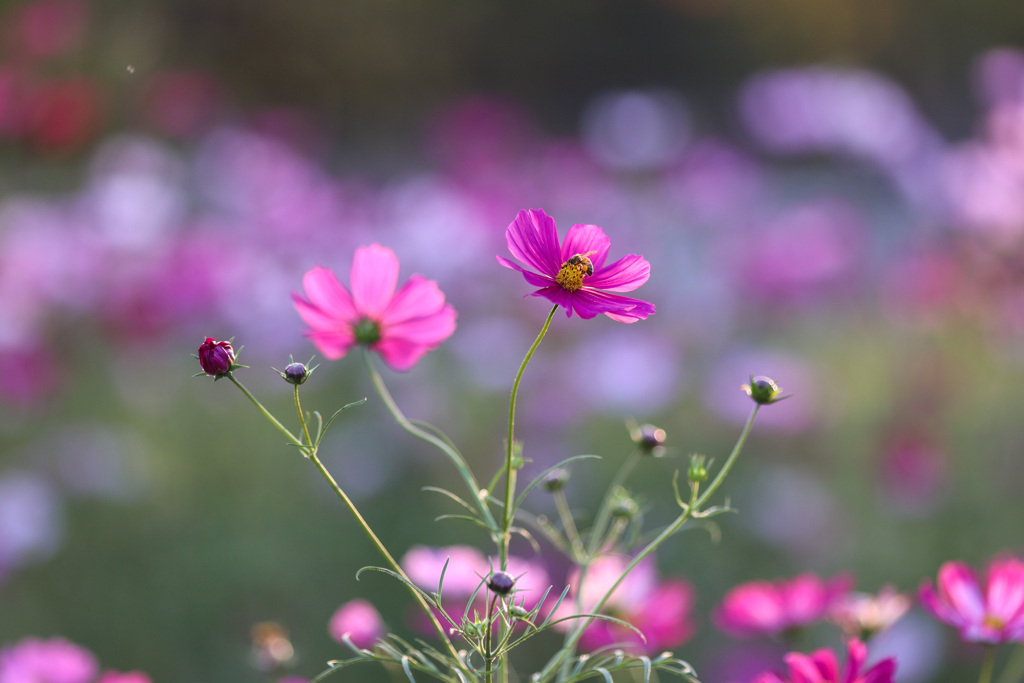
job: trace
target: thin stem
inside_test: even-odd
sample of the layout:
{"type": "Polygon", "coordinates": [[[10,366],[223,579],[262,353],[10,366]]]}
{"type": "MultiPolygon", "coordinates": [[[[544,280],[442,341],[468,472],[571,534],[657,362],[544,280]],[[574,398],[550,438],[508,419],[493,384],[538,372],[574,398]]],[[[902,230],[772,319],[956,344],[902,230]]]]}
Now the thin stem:
{"type": "Polygon", "coordinates": [[[554,497],[556,505],[565,533],[570,545],[574,562],[581,563],[584,559],[584,548],[579,533],[577,529],[563,489],[560,489],[554,492],[554,497]]]}
{"type": "Polygon", "coordinates": [[[992,645],[986,645],[981,669],[978,681],[978,683],[990,683],[992,676],[994,666],[995,652],[995,647],[992,645]]]}
{"type": "Polygon", "coordinates": [[[380,397],[398,424],[409,433],[435,446],[448,456],[470,490],[472,499],[479,509],[485,520],[492,529],[497,529],[496,522],[486,503],[486,497],[481,490],[479,485],[461,454],[444,440],[412,423],[402,412],[386,387],[380,374],[373,366],[368,353],[364,353],[364,360],[372,381],[380,397]]]}
{"type": "Polygon", "coordinates": [[[275,418],[255,397],[251,392],[234,377],[233,373],[229,372],[225,374],[232,383],[243,392],[264,416],[269,421],[289,439],[294,444],[301,448],[305,445],[299,438],[294,435],[275,418]]]}
{"type": "Polygon", "coordinates": [[[588,548],[588,555],[592,558],[596,556],[602,547],[601,541],[608,523],[611,512],[611,501],[615,491],[621,487],[636,468],[642,457],[640,450],[636,448],[619,469],[609,486],[603,499],[593,527],[590,533],[590,538],[588,548]]]}
{"type": "MultiPolygon", "coordinates": [[[[698,489],[695,485],[691,490],[690,501],[678,517],[632,559],[620,576],[593,608],[588,610],[593,614],[599,614],[614,592],[636,566],[649,556],[669,538],[675,534],[720,485],[737,458],[750,432],[760,404],[756,404],[733,449],[719,473],[705,492],[698,496],[698,489]]],[[[567,638],[562,648],[545,666],[540,673],[538,681],[545,681],[573,652],[584,632],[597,617],[591,616],[584,619],[567,638]]],[[[988,683],[988,681],[979,681],[979,683],[988,683]]],[[[577,593],[581,592],[578,585],[577,593]]]]}
{"type": "Polygon", "coordinates": [[[409,583],[408,587],[414,598],[431,622],[454,661],[461,662],[457,651],[430,607],[419,592],[411,588],[412,582],[399,564],[376,535],[354,504],[327,469],[319,458],[310,436],[307,423],[301,408],[297,384],[295,388],[294,399],[305,442],[296,437],[286,428],[256,399],[254,395],[229,372],[227,376],[250,400],[270,422],[289,438],[292,443],[301,448],[309,460],[313,462],[321,474],[349,510],[363,531],[393,571],[409,583]]]}
{"type": "Polygon", "coordinates": [[[515,481],[516,470],[513,462],[515,410],[519,386],[526,368],[534,353],[545,336],[558,306],[554,305],[550,311],[540,332],[526,354],[515,377],[510,395],[505,465],[505,489],[502,534],[499,545],[500,564],[503,570],[507,568],[508,551],[513,514],[512,505],[514,499],[515,481]]]}

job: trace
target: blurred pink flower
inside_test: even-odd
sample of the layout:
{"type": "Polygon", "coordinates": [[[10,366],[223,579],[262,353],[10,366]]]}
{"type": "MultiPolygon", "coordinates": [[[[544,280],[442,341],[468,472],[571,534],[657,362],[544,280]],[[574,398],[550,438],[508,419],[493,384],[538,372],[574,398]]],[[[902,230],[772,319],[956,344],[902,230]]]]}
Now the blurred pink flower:
{"type": "Polygon", "coordinates": [[[95,683],[152,683],[152,679],[146,674],[140,671],[134,671],[123,673],[115,671],[105,671],[95,683]]]}
{"type": "Polygon", "coordinates": [[[632,323],[655,313],[655,306],[648,302],[614,293],[637,289],[649,279],[650,265],[642,256],[630,254],[609,265],[605,265],[611,241],[599,226],[576,224],[570,228],[564,243],[560,246],[555,222],[542,210],[521,210],[506,232],[507,245],[513,256],[538,272],[529,271],[501,256],[496,257],[501,265],[521,272],[529,284],[540,287],[530,295],[544,297],[566,309],[567,317],[571,317],[574,310],[581,318],[588,319],[602,313],[619,322],[632,323]]]}
{"type": "Polygon", "coordinates": [[[798,653],[790,653],[784,658],[789,672],[786,676],[775,673],[766,672],[755,678],[751,683],[893,683],[896,670],[896,660],[892,658],[884,659],[868,669],[863,669],[867,655],[867,647],[860,640],[853,639],[847,642],[847,660],[845,668],[841,671],[836,656],[831,649],[821,649],[809,655],[798,653]]]}
{"type": "Polygon", "coordinates": [[[29,94],[25,135],[29,142],[38,149],[49,152],[60,153],[78,150],[93,139],[100,127],[103,116],[103,98],[96,83],[85,77],[70,77],[47,81],[34,86],[29,94]]]}
{"type": "Polygon", "coordinates": [[[55,638],[47,640],[35,638],[26,638],[15,644],[3,648],[0,652],[0,683],[86,683],[93,680],[97,673],[98,665],[94,656],[86,650],[62,638],[55,638]]]}
{"type": "MultiPolygon", "coordinates": [[[[589,625],[580,640],[581,648],[590,651],[617,644],[638,652],[653,654],[679,646],[690,638],[696,629],[690,615],[695,601],[691,584],[680,579],[671,579],[659,583],[654,562],[649,558],[639,564],[621,583],[605,604],[602,613],[630,623],[644,634],[645,641],[633,630],[609,621],[597,619],[589,625]]],[[[606,555],[597,559],[589,566],[581,584],[579,569],[575,570],[568,581],[572,587],[569,594],[551,617],[559,619],[582,613],[593,613],[599,601],[620,577],[631,559],[620,555],[606,555]]],[[[570,619],[556,624],[556,628],[567,631],[576,627],[578,619],[570,619]]]]}
{"type": "Polygon", "coordinates": [[[362,599],[354,599],[344,604],[335,611],[328,623],[328,630],[332,638],[337,641],[343,643],[346,635],[355,647],[366,649],[372,648],[374,644],[385,632],[384,623],[378,611],[369,601],[362,599]]]}
{"type": "Polygon", "coordinates": [[[956,561],[944,563],[938,573],[937,592],[928,578],[923,581],[919,590],[919,597],[923,606],[936,619],[957,629],[962,640],[972,642],[999,643],[1024,639],[1024,562],[1011,557],[993,559],[988,568],[984,587],[980,586],[974,571],[962,562],[956,561]]]}
{"type": "Polygon", "coordinates": [[[81,41],[87,27],[88,5],[82,0],[34,0],[36,1],[16,5],[4,15],[3,22],[8,38],[20,55],[30,58],[48,58],[58,56],[68,51],[81,41]]]}
{"type": "Polygon", "coordinates": [[[330,360],[340,359],[359,344],[379,353],[385,362],[395,370],[408,371],[427,353],[438,346],[454,332],[456,313],[434,281],[415,274],[396,292],[400,263],[392,250],[375,243],[356,250],[350,275],[351,293],[337,279],[331,270],[318,266],[306,273],[302,282],[307,299],[293,293],[294,304],[303,320],[311,329],[307,334],[319,351],[330,360]]]}
{"type": "MultiPolygon", "coordinates": [[[[458,623],[471,597],[476,593],[474,603],[483,614],[487,592],[483,581],[497,568],[478,550],[469,546],[459,545],[436,548],[419,545],[410,549],[401,560],[402,567],[414,584],[429,592],[436,592],[442,570],[447,562],[441,594],[445,611],[451,620],[458,623]]],[[[523,606],[528,610],[533,609],[550,586],[548,573],[542,564],[510,555],[506,572],[516,579],[513,595],[515,603],[523,606]]],[[[426,621],[421,620],[418,611],[413,625],[424,633],[433,634],[433,630],[426,621]]]]}
{"type": "MultiPolygon", "coordinates": [[[[401,564],[414,584],[428,591],[437,591],[442,569],[447,561],[442,591],[443,597],[465,599],[471,596],[495,568],[480,551],[469,546],[459,545],[437,548],[420,545],[412,548],[402,557],[401,564]]],[[[542,564],[511,555],[508,559],[507,572],[516,578],[515,593],[517,604],[525,602],[527,609],[533,608],[550,585],[547,571],[542,564]]]]}
{"type": "Polygon", "coordinates": [[[805,573],[790,579],[773,582],[763,581],[754,581],[742,584],[729,591],[712,614],[712,619],[721,630],[736,636],[771,635],[809,624],[824,617],[838,600],[850,590],[852,578],[845,574],[826,582],[812,573],[805,573]]]}
{"type": "Polygon", "coordinates": [[[890,627],[904,616],[911,606],[911,599],[906,595],[898,592],[891,586],[886,585],[876,594],[853,592],[841,596],[832,607],[827,616],[829,620],[836,624],[850,637],[866,639],[890,627]]]}

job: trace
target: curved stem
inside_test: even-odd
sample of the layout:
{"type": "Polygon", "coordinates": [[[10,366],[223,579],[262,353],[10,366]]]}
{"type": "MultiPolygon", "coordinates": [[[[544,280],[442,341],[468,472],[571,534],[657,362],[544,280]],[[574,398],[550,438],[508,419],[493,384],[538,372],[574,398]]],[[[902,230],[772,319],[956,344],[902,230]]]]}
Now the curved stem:
{"type": "MultiPolygon", "coordinates": [[[[690,501],[679,516],[654,539],[643,548],[630,562],[620,576],[593,608],[588,610],[593,614],[599,614],[613,593],[631,572],[637,566],[680,529],[691,516],[710,496],[721,484],[737,458],[750,432],[760,404],[756,404],[733,449],[719,473],[705,492],[698,496],[698,489],[695,485],[691,491],[690,501]]],[[[545,666],[539,674],[538,681],[545,681],[573,652],[584,632],[597,617],[591,616],[582,620],[566,640],[562,648],[545,666]]],[[[577,593],[581,592],[578,585],[577,593]]],[[[982,681],[978,683],[989,683],[982,681]]]]}
{"type": "Polygon", "coordinates": [[[514,498],[516,471],[513,461],[514,443],[514,429],[516,402],[520,383],[526,368],[534,353],[545,336],[558,306],[554,305],[550,311],[540,332],[526,354],[515,377],[510,395],[505,465],[505,488],[502,533],[499,545],[499,552],[501,567],[504,571],[507,567],[508,552],[513,514],[512,505],[514,498]]]}
{"type": "Polygon", "coordinates": [[[443,439],[428,431],[412,423],[402,412],[386,387],[380,374],[373,366],[368,353],[364,353],[364,360],[374,386],[385,405],[398,424],[409,433],[435,446],[447,455],[470,490],[471,496],[486,521],[492,529],[496,529],[496,522],[486,503],[486,497],[464,459],[459,452],[443,439]]]}
{"type": "Polygon", "coordinates": [[[615,491],[622,486],[635,469],[643,456],[636,448],[619,469],[608,488],[591,531],[587,552],[592,559],[598,553],[602,546],[601,542],[611,514],[611,500],[615,491]]]}

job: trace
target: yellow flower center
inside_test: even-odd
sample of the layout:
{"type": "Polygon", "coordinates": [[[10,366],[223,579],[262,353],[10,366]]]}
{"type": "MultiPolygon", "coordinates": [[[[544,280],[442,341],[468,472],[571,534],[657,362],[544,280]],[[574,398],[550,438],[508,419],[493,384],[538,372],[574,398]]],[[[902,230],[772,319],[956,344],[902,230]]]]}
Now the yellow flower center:
{"type": "Polygon", "coordinates": [[[1006,625],[1004,621],[998,617],[991,615],[986,615],[983,621],[985,626],[998,631],[1003,629],[1006,625]]]}
{"type": "Polygon", "coordinates": [[[556,277],[556,283],[568,292],[575,292],[582,288],[584,277],[592,275],[595,270],[589,256],[597,252],[591,251],[584,254],[576,254],[571,257],[562,264],[556,277]]]}

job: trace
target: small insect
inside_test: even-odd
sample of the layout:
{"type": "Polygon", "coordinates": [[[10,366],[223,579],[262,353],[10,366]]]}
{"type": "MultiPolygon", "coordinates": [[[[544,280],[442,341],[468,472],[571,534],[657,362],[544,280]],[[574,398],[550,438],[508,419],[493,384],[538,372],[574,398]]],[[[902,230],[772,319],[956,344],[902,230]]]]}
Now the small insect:
{"type": "Polygon", "coordinates": [[[586,254],[575,254],[565,263],[575,266],[583,266],[585,270],[585,274],[588,276],[592,276],[594,272],[593,262],[587,256],[595,252],[589,252],[586,254]]]}

